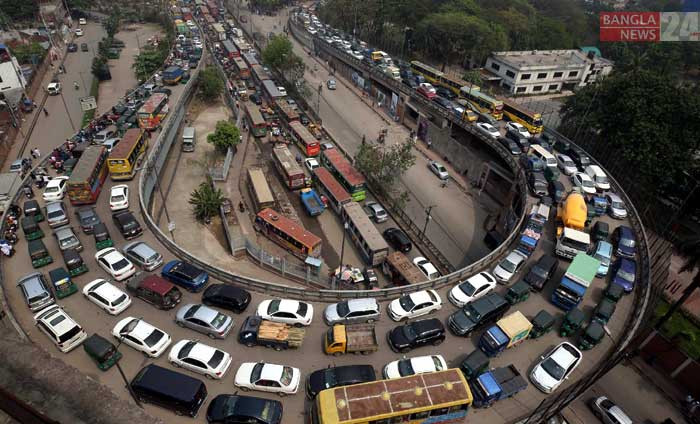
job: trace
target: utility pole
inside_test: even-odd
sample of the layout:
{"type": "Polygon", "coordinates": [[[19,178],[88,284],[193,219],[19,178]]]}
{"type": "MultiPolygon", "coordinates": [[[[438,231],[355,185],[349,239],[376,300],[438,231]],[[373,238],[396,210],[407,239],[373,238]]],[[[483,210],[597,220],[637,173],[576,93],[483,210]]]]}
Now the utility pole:
{"type": "MultiPolygon", "coordinates": [[[[135,402],[139,407],[143,409],[143,406],[134,392],[118,360],[115,364],[128,390],[135,402]]],[[[117,345],[115,349],[118,353],[118,350],[123,341],[123,337],[120,337],[117,345]]]]}
{"type": "Polygon", "coordinates": [[[316,112],[318,117],[320,118],[320,98],[322,90],[323,84],[324,83],[320,82],[318,88],[318,93],[316,107],[316,112]]]}
{"type": "Polygon", "coordinates": [[[426,208],[426,217],[424,227],[422,233],[422,237],[425,237],[425,233],[427,229],[427,226],[431,218],[431,213],[432,209],[437,205],[431,205],[426,208]]]}
{"type": "Polygon", "coordinates": [[[74,132],[76,131],[76,127],[70,114],[62,91],[61,89],[60,93],[59,93],[63,104],[70,123],[73,131],[74,132]]]}

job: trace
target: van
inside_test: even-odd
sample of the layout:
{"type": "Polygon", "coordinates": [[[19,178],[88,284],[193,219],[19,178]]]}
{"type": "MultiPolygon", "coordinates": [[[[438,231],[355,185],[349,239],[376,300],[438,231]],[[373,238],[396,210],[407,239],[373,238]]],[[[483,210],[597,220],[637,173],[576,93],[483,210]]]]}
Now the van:
{"type": "Polygon", "coordinates": [[[194,127],[186,127],[183,129],[182,144],[182,152],[190,152],[194,151],[195,145],[196,144],[195,129],[194,127]]]}
{"type": "Polygon", "coordinates": [[[101,144],[110,139],[115,137],[115,131],[110,129],[104,129],[93,136],[93,143],[96,144],[101,144]]]}
{"type": "Polygon", "coordinates": [[[466,337],[470,335],[473,331],[482,328],[499,320],[505,313],[510,308],[510,304],[499,293],[491,292],[474,301],[469,303],[448,317],[448,325],[455,335],[466,337]]]}
{"type": "Polygon", "coordinates": [[[145,92],[147,96],[150,96],[155,88],[156,88],[156,85],[152,83],[147,83],[142,86],[143,91],[145,92]]]}
{"type": "Polygon", "coordinates": [[[597,190],[600,191],[606,191],[610,190],[610,184],[607,176],[603,170],[597,165],[590,165],[585,168],[585,172],[593,181],[597,190]]]}
{"type": "Polygon", "coordinates": [[[542,146],[537,144],[532,144],[528,150],[528,154],[536,157],[544,162],[546,166],[552,168],[557,169],[558,165],[555,157],[542,146]]]}
{"type": "Polygon", "coordinates": [[[186,415],[195,418],[207,395],[206,385],[200,380],[181,373],[152,364],[150,364],[139,371],[130,384],[135,396],[142,402],[154,404],[173,411],[178,415],[186,415]]]}

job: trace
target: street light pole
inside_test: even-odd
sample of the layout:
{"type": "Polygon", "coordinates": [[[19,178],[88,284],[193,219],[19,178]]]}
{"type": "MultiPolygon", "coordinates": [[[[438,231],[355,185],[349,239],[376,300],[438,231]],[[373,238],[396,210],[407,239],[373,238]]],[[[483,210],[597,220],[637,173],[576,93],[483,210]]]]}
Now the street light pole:
{"type": "Polygon", "coordinates": [[[343,234],[341,246],[340,267],[341,273],[342,271],[344,256],[344,249],[346,233],[349,227],[347,222],[343,222],[343,234]]]}
{"type": "Polygon", "coordinates": [[[319,83],[318,89],[318,93],[316,107],[316,112],[318,117],[320,118],[320,98],[322,90],[323,84],[321,83],[319,83]]]}
{"type": "Polygon", "coordinates": [[[62,90],[61,89],[59,93],[67,115],[73,131],[74,133],[76,130],[76,128],[72,118],[70,115],[70,113],[65,100],[62,90]]]}
{"type": "MultiPolygon", "coordinates": [[[[140,408],[144,408],[134,392],[119,362],[117,361],[115,364],[128,390],[135,402],[140,408]]],[[[119,348],[122,343],[123,339],[121,336],[117,345],[115,349],[118,353],[119,348]]]]}
{"type": "Polygon", "coordinates": [[[431,205],[426,208],[426,218],[424,226],[422,233],[422,237],[425,237],[425,233],[427,229],[427,226],[431,218],[431,212],[435,205],[431,205]]]}

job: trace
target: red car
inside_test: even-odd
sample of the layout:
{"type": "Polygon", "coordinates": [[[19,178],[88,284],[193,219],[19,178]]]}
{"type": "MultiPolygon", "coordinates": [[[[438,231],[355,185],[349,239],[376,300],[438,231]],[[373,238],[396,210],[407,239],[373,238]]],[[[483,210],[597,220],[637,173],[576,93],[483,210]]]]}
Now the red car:
{"type": "Polygon", "coordinates": [[[418,92],[427,98],[431,100],[436,97],[436,91],[434,87],[430,84],[428,83],[421,83],[417,89],[418,92]]]}

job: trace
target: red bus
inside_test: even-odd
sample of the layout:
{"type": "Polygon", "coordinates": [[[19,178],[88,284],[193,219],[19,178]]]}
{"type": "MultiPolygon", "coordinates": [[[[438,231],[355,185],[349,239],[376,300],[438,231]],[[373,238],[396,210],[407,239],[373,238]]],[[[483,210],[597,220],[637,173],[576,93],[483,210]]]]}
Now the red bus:
{"type": "Polygon", "coordinates": [[[303,171],[296,161],[294,157],[285,144],[274,146],[273,151],[273,157],[275,166],[287,187],[291,190],[295,190],[304,187],[306,177],[303,171]]]}
{"type": "Polygon", "coordinates": [[[291,136],[305,155],[310,157],[317,156],[320,152],[320,142],[309,132],[307,128],[298,121],[291,121],[289,124],[291,136]]]}
{"type": "Polygon", "coordinates": [[[301,224],[281,215],[272,209],[267,208],[260,211],[257,215],[255,221],[256,229],[280,246],[286,249],[296,256],[304,259],[309,256],[318,258],[321,254],[322,241],[319,237],[303,228],[301,224]]]}
{"type": "Polygon", "coordinates": [[[338,149],[329,149],[324,151],[321,157],[321,162],[336,178],[341,184],[350,194],[355,201],[360,202],[366,198],[366,181],[364,176],[358,171],[351,164],[338,149]]]}
{"type": "Polygon", "coordinates": [[[107,159],[109,154],[105,146],[94,145],[86,148],[73,170],[66,185],[66,191],[72,205],[93,204],[97,201],[108,172],[107,167],[107,159]]]}
{"type": "Polygon", "coordinates": [[[151,131],[158,128],[168,112],[168,95],[164,93],[153,93],[140,108],[137,115],[139,123],[139,127],[147,131],[151,131]]]}
{"type": "Polygon", "coordinates": [[[251,75],[250,73],[250,69],[243,59],[240,57],[233,57],[232,62],[238,74],[239,78],[244,80],[249,79],[251,75]]]}
{"type": "Polygon", "coordinates": [[[318,167],[313,171],[319,192],[327,198],[330,206],[340,215],[343,205],[352,201],[353,200],[349,193],[348,193],[325,167],[318,167]]]}

